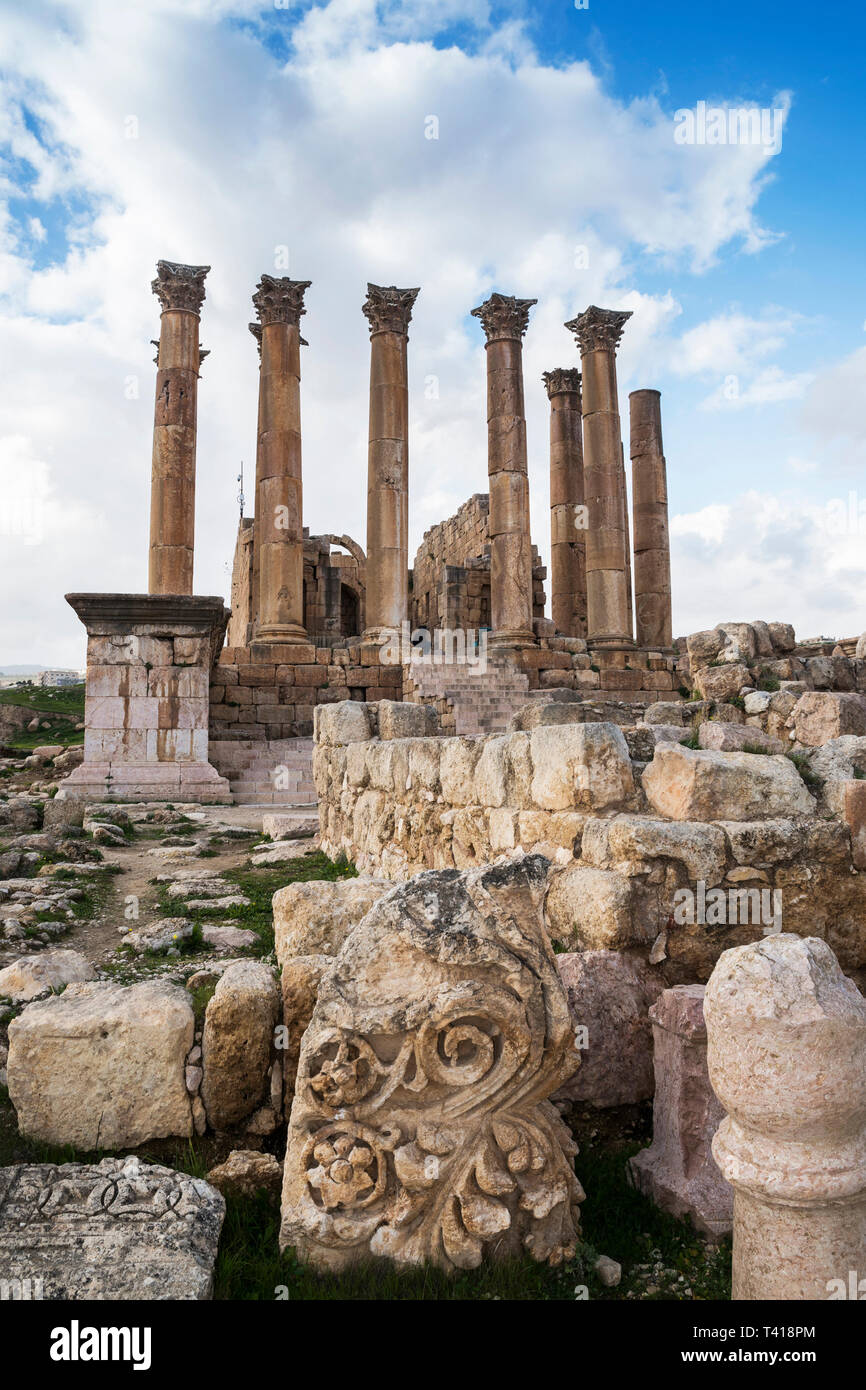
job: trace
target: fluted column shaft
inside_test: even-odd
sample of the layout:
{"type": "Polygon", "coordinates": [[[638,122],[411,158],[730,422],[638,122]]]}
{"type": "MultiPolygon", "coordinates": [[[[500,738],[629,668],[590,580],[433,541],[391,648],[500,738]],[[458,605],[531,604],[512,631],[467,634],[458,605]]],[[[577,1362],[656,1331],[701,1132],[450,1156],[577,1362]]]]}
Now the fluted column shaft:
{"type": "Polygon", "coordinates": [[[616,647],[634,644],[630,619],[629,548],[625,478],[616,377],[616,348],[630,313],[605,310],[592,306],[566,326],[574,332],[581,352],[583,402],[584,487],[589,516],[586,551],[588,642],[616,647]]]}
{"type": "Polygon", "coordinates": [[[672,644],[672,621],[669,532],[666,468],[662,440],[660,394],[657,390],[643,389],[630,393],[630,452],[632,463],[632,486],[636,636],[637,645],[641,647],[670,648],[672,644]]]}
{"type": "Polygon", "coordinates": [[[586,637],[586,529],[583,510],[584,502],[581,379],[578,369],[557,369],[543,375],[550,402],[550,499],[551,521],[551,613],[557,632],[570,637],[586,637]]]}
{"type": "Polygon", "coordinates": [[[255,536],[255,574],[256,614],[253,639],[272,643],[306,641],[303,605],[303,522],[300,399],[300,316],[304,313],[303,296],[310,283],[263,275],[253,299],[259,322],[251,327],[261,346],[256,473],[255,536]]]}
{"type": "Polygon", "coordinates": [[[371,348],[367,510],[366,637],[372,641],[398,629],[408,617],[408,326],[419,289],[401,289],[368,284],[368,296],[362,309],[370,324],[371,348]]]}
{"type": "Polygon", "coordinates": [[[193,594],[197,404],[197,384],[201,357],[199,339],[201,305],[205,297],[204,280],[210,266],[186,266],[160,260],[152,287],[162,306],[158,349],[152,461],[149,561],[149,592],[153,594],[193,594]]]}
{"type": "Polygon", "coordinates": [[[517,645],[533,642],[533,594],[526,428],[523,379],[522,344],[532,306],[537,302],[494,293],[486,302],[471,312],[480,319],[486,335],[489,503],[489,531],[491,546],[491,623],[493,645],[517,645]]]}

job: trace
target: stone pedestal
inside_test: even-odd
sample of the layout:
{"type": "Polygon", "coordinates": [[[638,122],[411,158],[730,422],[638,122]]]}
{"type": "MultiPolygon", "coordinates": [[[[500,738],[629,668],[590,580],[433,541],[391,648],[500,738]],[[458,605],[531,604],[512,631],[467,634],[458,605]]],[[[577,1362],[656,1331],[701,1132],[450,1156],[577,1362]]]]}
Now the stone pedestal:
{"type": "Polygon", "coordinates": [[[311,283],[262,275],[253,300],[259,322],[250,326],[260,345],[261,356],[257,447],[254,549],[254,641],[269,643],[304,643],[308,640],[304,625],[303,598],[303,525],[300,396],[300,318],[304,313],[304,293],[311,283]]]}
{"type": "Polygon", "coordinates": [[[713,1153],[723,1175],[734,1187],[733,1300],[826,1300],[845,1296],[853,1273],[855,1289],[866,1273],[866,1000],[842,973],[833,952],[822,940],[785,934],[723,952],[710,978],[705,994],[709,1073],[713,1088],[727,1114],[713,1141],[713,1153]]]}
{"type": "Polygon", "coordinates": [[[94,594],[69,594],[66,598],[88,630],[84,762],[62,783],[63,796],[83,799],[230,803],[230,786],[208,762],[208,720],[210,670],[223,639],[229,614],[220,597],[94,594]]]}
{"type": "Polygon", "coordinates": [[[210,268],[159,261],[152,287],[162,307],[158,352],[152,464],[149,569],[149,591],[154,594],[193,594],[195,499],[197,384],[202,353],[199,344],[200,310],[205,296],[204,279],[210,268]]]}
{"type": "Polygon", "coordinates": [[[580,372],[576,369],[557,369],[543,374],[543,379],[550,401],[550,499],[551,521],[551,611],[556,630],[562,636],[586,638],[586,517],[584,501],[581,382],[580,372]]]}
{"type": "Polygon", "coordinates": [[[630,452],[632,463],[632,486],[636,639],[637,647],[670,650],[672,645],[671,581],[666,466],[662,443],[660,394],[657,390],[643,389],[630,393],[630,452]]]}
{"type": "Polygon", "coordinates": [[[630,618],[629,551],[626,492],[616,374],[616,349],[631,312],[606,310],[592,306],[565,326],[574,333],[581,353],[583,404],[584,484],[589,523],[586,542],[587,638],[592,645],[618,647],[634,645],[630,618]]]}
{"type": "Polygon", "coordinates": [[[733,1216],[733,1190],[721,1175],[711,1153],[711,1141],[725,1114],[711,1087],[707,1066],[707,1037],[703,1014],[704,985],[694,984],[666,989],[649,1012],[653,1028],[653,1056],[655,1079],[652,1146],[633,1157],[630,1166],[637,1186],[664,1210],[677,1217],[688,1216],[697,1229],[714,1238],[730,1234],[733,1216]]]}
{"type": "Polygon", "coordinates": [[[382,642],[408,619],[408,401],[407,370],[408,327],[419,288],[401,289],[368,284],[368,295],[362,309],[370,325],[371,349],[367,510],[366,611],[365,641],[382,642]]]}
{"type": "Polygon", "coordinates": [[[530,308],[538,301],[495,293],[471,313],[481,321],[487,340],[487,412],[488,422],[489,528],[491,548],[491,646],[503,648],[533,644],[533,590],[526,433],[521,342],[528,326],[530,308]]]}

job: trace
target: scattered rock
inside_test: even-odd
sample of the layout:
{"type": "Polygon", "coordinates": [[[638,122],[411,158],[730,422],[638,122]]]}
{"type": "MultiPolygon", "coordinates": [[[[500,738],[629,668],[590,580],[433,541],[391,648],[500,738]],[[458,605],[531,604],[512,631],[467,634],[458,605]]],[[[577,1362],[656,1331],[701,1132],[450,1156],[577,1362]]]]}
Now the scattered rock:
{"type": "Polygon", "coordinates": [[[83,955],[73,950],[56,950],[43,953],[32,959],[28,957],[19,959],[0,971],[0,996],[9,998],[14,1003],[29,1002],[72,983],[92,980],[96,977],[94,967],[83,955]]]}
{"type": "Polygon", "coordinates": [[[210,1170],[207,1175],[207,1181],[221,1193],[243,1196],[251,1196],[263,1189],[273,1200],[278,1200],[282,1178],[282,1166],[274,1155],[248,1150],[233,1150],[226,1161],[210,1170]]]}

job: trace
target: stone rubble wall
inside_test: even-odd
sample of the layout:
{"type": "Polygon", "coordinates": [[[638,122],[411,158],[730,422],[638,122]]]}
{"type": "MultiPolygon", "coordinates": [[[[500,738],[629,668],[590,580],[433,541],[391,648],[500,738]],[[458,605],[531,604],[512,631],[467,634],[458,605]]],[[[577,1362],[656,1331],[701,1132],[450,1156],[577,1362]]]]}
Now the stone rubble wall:
{"type": "MultiPolygon", "coordinates": [[[[661,963],[665,986],[707,979],[721,950],[759,938],[768,925],[753,906],[753,920],[733,925],[674,921],[677,889],[723,888],[726,894],[763,893],[766,913],[780,890],[784,931],[825,937],[848,973],[866,970],[866,881],[856,847],[863,844],[863,804],[846,818],[803,781],[794,762],[785,756],[684,747],[670,734],[653,749],[653,726],[623,730],[614,722],[550,723],[540,721],[583,717],[582,708],[554,703],[527,707],[532,727],[480,738],[398,735],[375,728],[368,705],[347,702],[317,711],[313,769],[319,799],[322,847],[330,856],[347,855],[363,874],[399,882],[427,868],[472,868],[519,852],[544,854],[557,868],[547,907],[552,933],[565,951],[613,950],[661,963]]],[[[838,740],[813,755],[839,762],[838,740]]],[[[849,775],[838,780],[850,794],[866,784],[849,775]]],[[[404,731],[417,707],[403,705],[404,731]]],[[[853,752],[866,762],[865,737],[853,752]]],[[[735,901],[760,903],[760,896],[735,901]]]]}

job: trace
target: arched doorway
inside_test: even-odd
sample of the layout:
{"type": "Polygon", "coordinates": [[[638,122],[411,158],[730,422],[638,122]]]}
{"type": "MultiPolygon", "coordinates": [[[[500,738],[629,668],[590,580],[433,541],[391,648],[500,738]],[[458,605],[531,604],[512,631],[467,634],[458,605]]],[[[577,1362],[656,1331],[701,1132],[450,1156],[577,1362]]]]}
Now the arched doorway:
{"type": "Polygon", "coordinates": [[[360,635],[359,597],[355,591],[345,584],[341,584],[341,602],[340,606],[341,620],[340,632],[343,637],[352,637],[360,635]]]}

